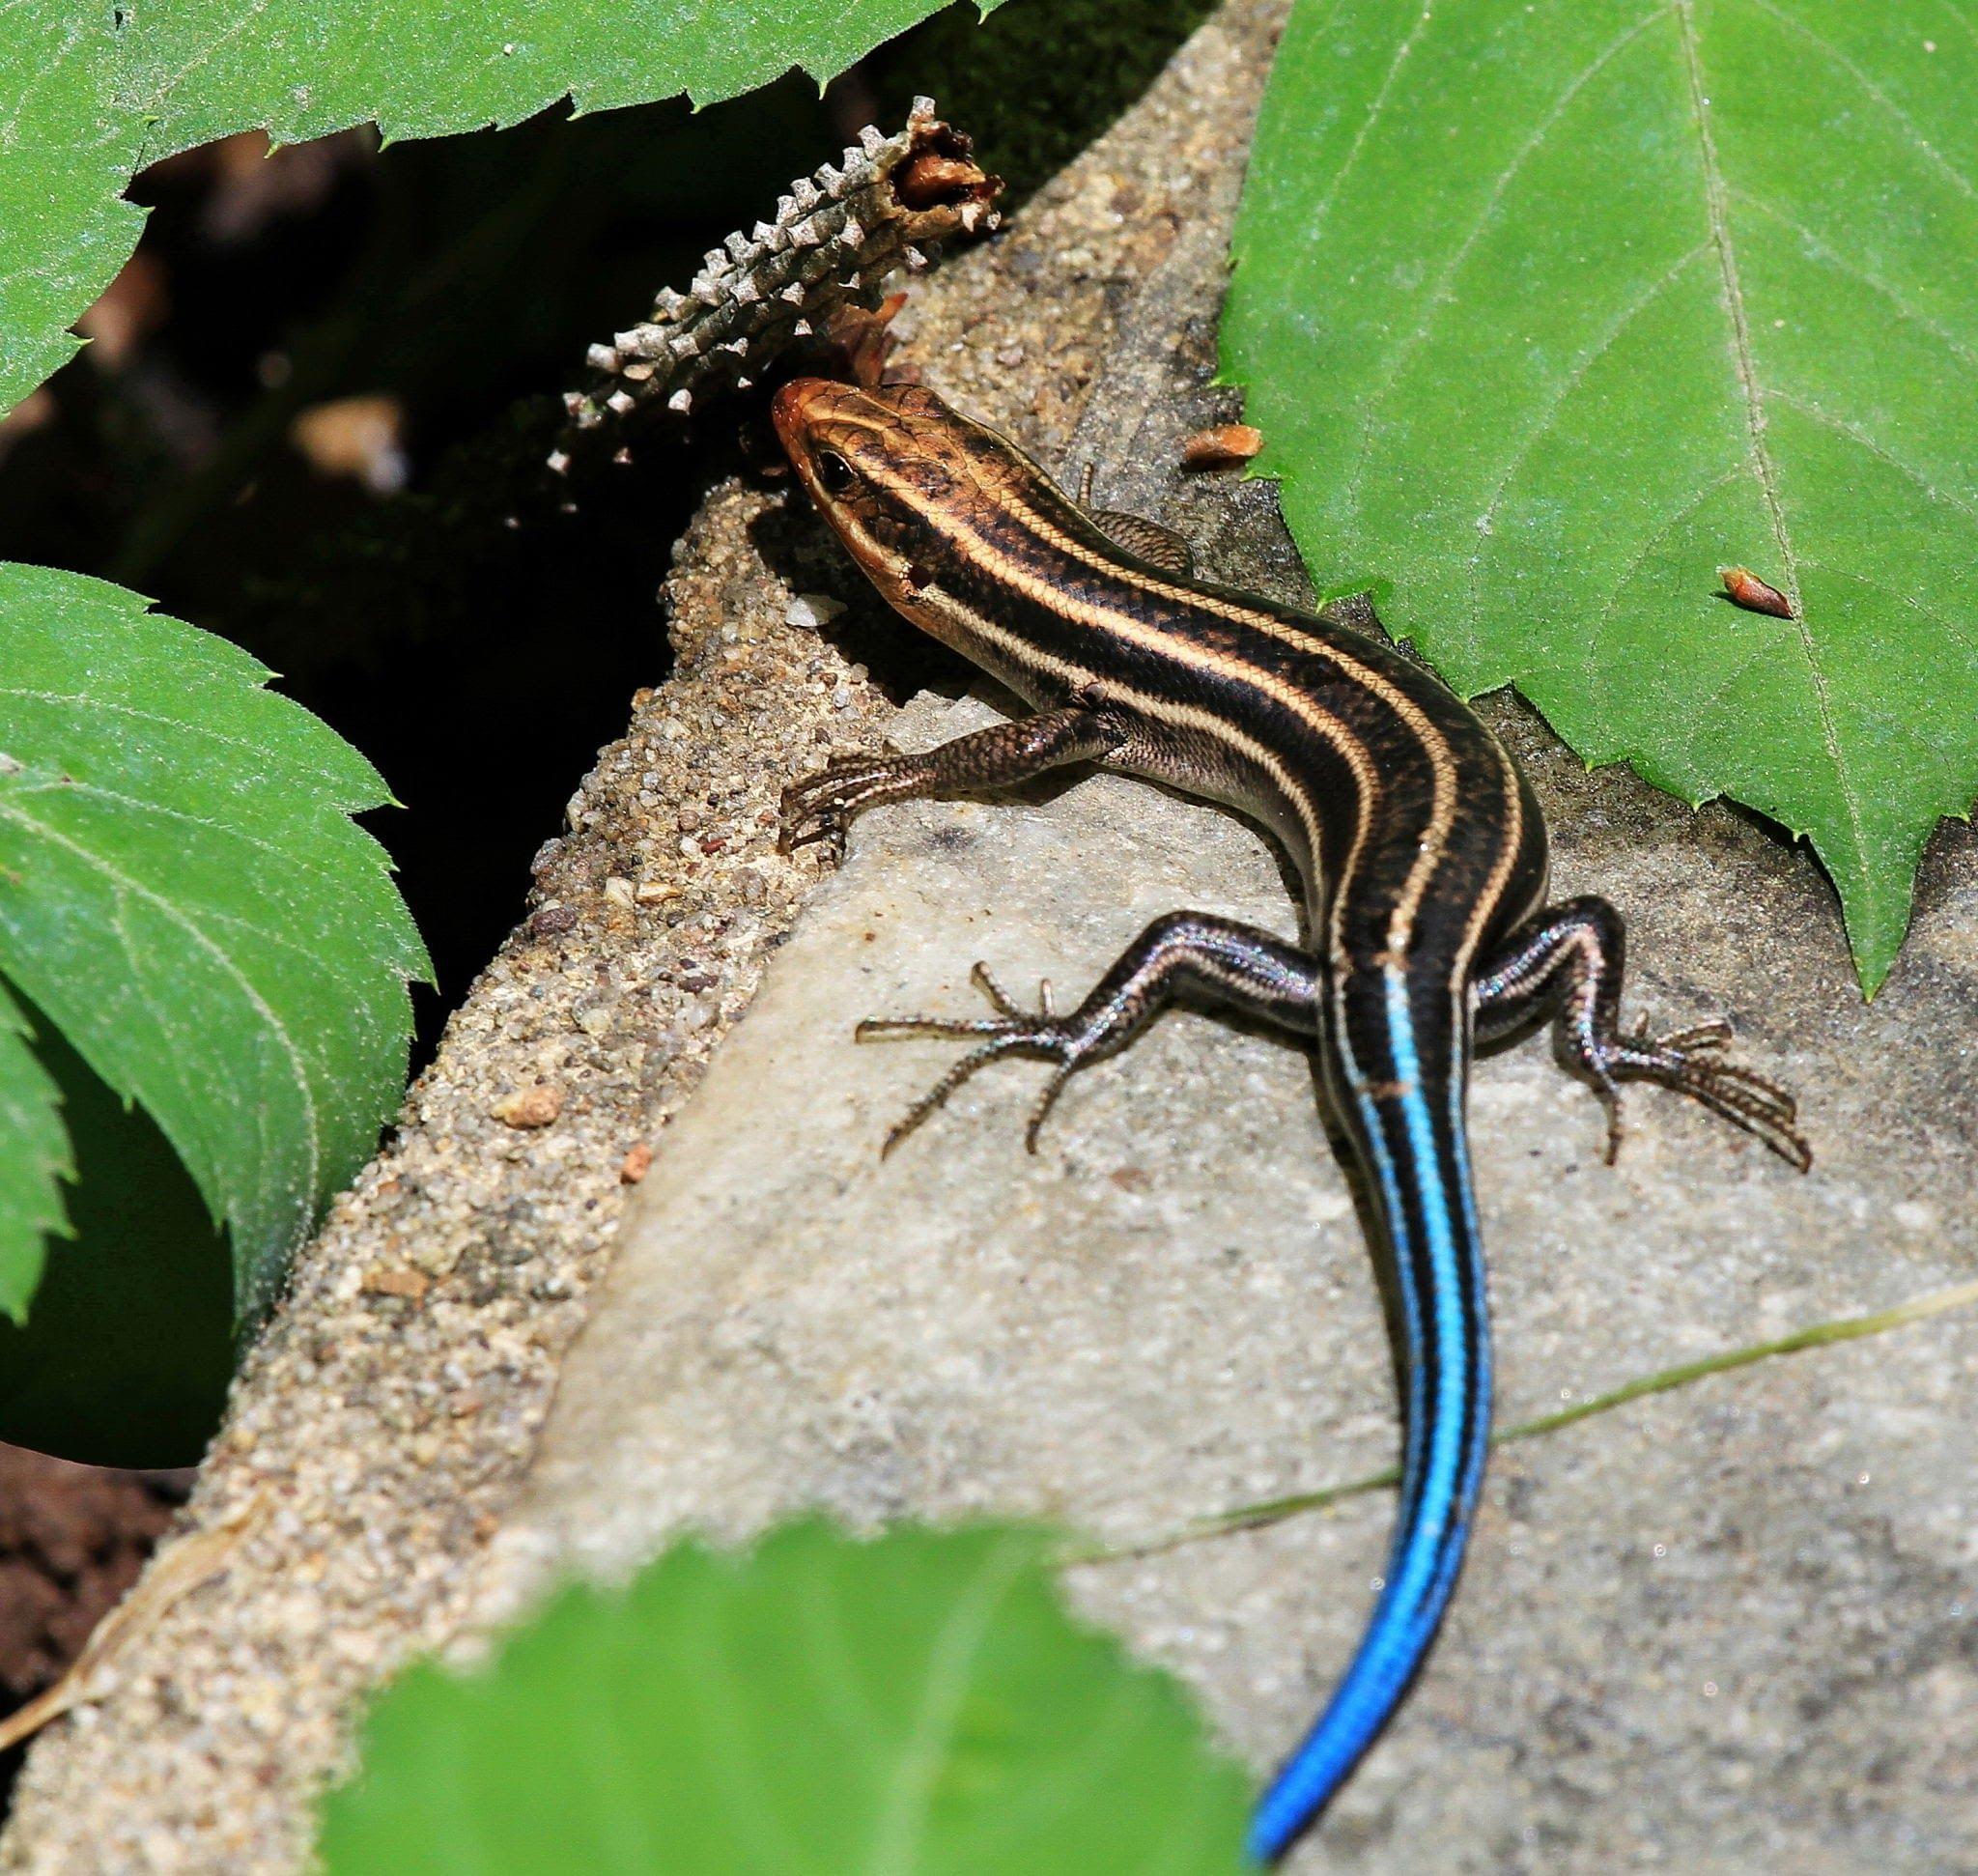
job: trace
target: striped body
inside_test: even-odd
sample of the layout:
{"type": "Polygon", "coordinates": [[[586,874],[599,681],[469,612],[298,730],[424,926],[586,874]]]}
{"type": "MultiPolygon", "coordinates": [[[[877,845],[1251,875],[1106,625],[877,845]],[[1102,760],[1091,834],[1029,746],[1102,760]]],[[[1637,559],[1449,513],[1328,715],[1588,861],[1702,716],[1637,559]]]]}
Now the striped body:
{"type": "Polygon", "coordinates": [[[894,608],[1044,711],[1079,705],[1112,727],[1111,764],[1242,809],[1276,833],[1302,873],[1321,1001],[1317,1027],[1326,1078],[1373,1201],[1392,1283],[1405,1390],[1402,1501],[1384,1584],[1358,1651],[1330,1702],[1260,1803],[1250,1844],[1259,1861],[1276,1857],[1314,1816],[1391,1717],[1427,1654],[1455,1581],[1488,1441],[1490,1378],[1486,1301],[1464,1124],[1474,981],[1497,946],[1540,905],[1546,865],[1543,822],[1512,758],[1474,712],[1388,643],[1339,624],[1162,570],[1121,549],[1013,445],[956,415],[928,392],[797,382],[777,399],[777,423],[805,485],[866,572],[894,608]]]}

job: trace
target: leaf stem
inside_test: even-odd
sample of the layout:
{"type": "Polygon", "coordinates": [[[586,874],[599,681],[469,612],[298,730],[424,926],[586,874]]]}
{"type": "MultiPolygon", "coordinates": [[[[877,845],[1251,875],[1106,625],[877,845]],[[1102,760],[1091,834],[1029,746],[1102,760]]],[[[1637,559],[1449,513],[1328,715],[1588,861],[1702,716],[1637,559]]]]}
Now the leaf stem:
{"type": "MultiPolygon", "coordinates": [[[[1744,1346],[1642,1376],[1567,1408],[1515,1423],[1492,1434],[1492,1446],[1504,1445],[1555,1432],[1646,1397],[1671,1391],[1706,1378],[1805,1350],[1877,1335],[1978,1303],[1978,1280],[1907,1300],[1878,1312],[1816,1322],[1770,1341],[1744,1346]]],[[[1207,1539],[1268,1526],[1291,1518],[1325,1511],[1342,1502],[1399,1485],[1399,1467],[1394,1467],[1312,1491],[1240,1506],[1196,1520],[1177,1529],[1125,1546],[1066,1547],[1056,1559],[1060,1569],[1124,1561],[1167,1552],[1207,1539]]]]}

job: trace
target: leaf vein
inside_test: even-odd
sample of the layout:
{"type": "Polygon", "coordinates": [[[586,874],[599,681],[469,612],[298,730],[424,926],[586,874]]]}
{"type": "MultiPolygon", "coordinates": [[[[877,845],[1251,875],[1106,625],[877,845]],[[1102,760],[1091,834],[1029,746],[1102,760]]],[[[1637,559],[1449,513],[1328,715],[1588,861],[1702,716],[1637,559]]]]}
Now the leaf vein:
{"type": "Polygon", "coordinates": [[[1780,9],[1769,0],[1754,0],[1760,9],[1810,42],[1894,123],[1925,156],[1968,199],[1978,195],[1970,182],[1939,153],[1911,119],[1872,78],[1824,36],[1798,17],[1780,9]]]}
{"type": "Polygon", "coordinates": [[[986,1555],[969,1594],[958,1599],[935,1638],[924,1687],[887,1795],[880,1805],[870,1852],[863,1864],[869,1876],[907,1876],[921,1867],[927,1810],[945,1753],[949,1749],[975,1660],[995,1614],[1028,1559],[1024,1543],[1004,1540],[986,1555]]]}
{"type": "Polygon", "coordinates": [[[1771,387],[1766,394],[1775,401],[1794,409],[1814,421],[1842,435],[1913,483],[1929,497],[1944,501],[1978,522],[1978,505],[1939,487],[1853,424],[1833,414],[1803,395],[1771,387]]]}
{"type": "Polygon", "coordinates": [[[154,801],[148,801],[94,782],[67,780],[31,783],[6,789],[5,798],[12,801],[39,795],[62,797],[88,795],[127,808],[141,815],[154,815],[208,830],[242,843],[279,861],[286,869],[307,874],[339,891],[346,885],[346,875],[314,863],[295,847],[263,839],[239,826],[154,801]]]}
{"type": "Polygon", "coordinates": [[[1745,466],[1740,462],[1732,466],[1704,485],[1668,513],[1655,526],[1612,584],[1587,637],[1586,650],[1591,654],[1591,641],[1610,619],[1621,596],[1651,554],[1665,539],[1719,489],[1743,474],[1745,466]]]}
{"type": "MultiPolygon", "coordinates": [[[[176,716],[80,693],[67,693],[0,685],[0,697],[14,697],[33,702],[75,705],[87,711],[118,716],[181,731],[221,746],[243,751],[259,760],[273,762],[289,773],[310,780],[320,780],[321,768],[284,758],[280,752],[245,737],[229,734],[188,717],[176,716]]],[[[278,703],[290,701],[256,683],[243,686],[237,695],[265,696],[278,703]]]]}
{"type": "Polygon", "coordinates": [[[1433,10],[1434,0],[1425,0],[1418,18],[1400,42],[1359,127],[1327,188],[1313,212],[1311,238],[1315,242],[1345,182],[1381,115],[1408,57],[1426,34],[1433,10]]]}
{"type": "Polygon", "coordinates": [[[1731,317],[1736,367],[1743,391],[1751,447],[1750,461],[1760,484],[1794,605],[1794,622],[1815,690],[1822,737],[1853,833],[1857,863],[1865,865],[1868,850],[1860,804],[1841,749],[1825,674],[1821,668],[1800,602],[1794,546],[1785,519],[1775,469],[1766,445],[1764,394],[1757,376],[1747,307],[1739,278],[1721,167],[1711,128],[1691,0],[1676,0],[1704,177],[1705,200],[1731,317]]]}
{"type": "MultiPolygon", "coordinates": [[[[1943,629],[1952,639],[1968,647],[1978,643],[1978,621],[1958,619],[1925,604],[1914,596],[1850,569],[1817,561],[1803,563],[1832,578],[1860,586],[1879,599],[1888,599],[1907,607],[1943,629]]],[[[1903,733],[1907,725],[1892,720],[1885,726],[1897,733],[1903,733]]]]}
{"type": "MultiPolygon", "coordinates": [[[[45,81],[57,74],[61,67],[82,43],[84,35],[77,20],[67,36],[59,52],[41,61],[38,67],[38,76],[45,81]]],[[[0,139],[12,138],[18,127],[19,121],[37,88],[33,83],[24,86],[16,99],[13,113],[0,127],[0,139]]]]}
{"type": "Polygon", "coordinates": [[[1434,322],[1443,309],[1454,302],[1450,291],[1459,270],[1495,219],[1513,182],[1546,140],[1589,82],[1657,21],[1668,16],[1671,9],[1664,7],[1652,12],[1611,41],[1568,81],[1497,177],[1474,224],[1451,255],[1425,302],[1423,314],[1400,342],[1381,382],[1363,407],[1359,450],[1348,485],[1348,505],[1354,507],[1370,455],[1375,416],[1396,388],[1408,358],[1429,337],[1434,322]]]}
{"type": "Polygon", "coordinates": [[[12,819],[73,853],[83,863],[100,872],[120,894],[143,899],[184,929],[198,948],[210,952],[266,1024],[291,1064],[305,1119],[304,1141],[307,1161],[306,1192],[315,1195],[321,1168],[320,1124],[315,1094],[300,1050],[285,1024],[230,952],[170,900],[126,874],[106,859],[36,817],[19,811],[9,797],[0,799],[0,817],[12,819]]]}
{"type": "MultiPolygon", "coordinates": [[[[1548,400],[1537,422],[1515,447],[1486,504],[1480,531],[1487,536],[1505,494],[1534,448],[1553,429],[1568,401],[1592,370],[1630,327],[1691,265],[1710,250],[1707,240],[1686,252],[1622,310],[1580,356],[1548,400]]],[[[1473,569],[1481,556],[1472,556],[1473,569]]]]}
{"type": "Polygon", "coordinates": [[[1936,337],[1966,366],[1978,367],[1978,352],[1926,314],[1892,286],[1867,270],[1823,240],[1817,232],[1771,202],[1737,188],[1727,190],[1728,196],[1774,220],[1807,243],[1823,261],[1888,299],[1899,314],[1936,337]]]}
{"type": "Polygon", "coordinates": [[[251,0],[251,4],[180,67],[177,71],[160,75],[156,86],[138,107],[145,115],[161,116],[163,103],[190,73],[209,63],[222,46],[244,31],[253,20],[268,10],[270,0],[251,0]]]}
{"type": "Polygon", "coordinates": [[[1956,21],[1964,34],[1972,40],[1974,43],[1978,43],[1978,28],[1964,13],[1955,0],[1938,0],[1938,5],[1956,21]]]}
{"type": "MultiPolygon", "coordinates": [[[[129,991],[142,1006],[156,1035],[169,1038],[175,1031],[169,1015],[153,995],[147,969],[149,963],[128,922],[129,895],[120,885],[113,888],[113,908],[109,924],[127,967],[127,978],[129,991]]],[[[163,1051],[166,1070],[177,1091],[177,1099],[198,1114],[201,1106],[187,1078],[186,1066],[177,1050],[169,1047],[163,1051]]],[[[206,1175],[213,1178],[215,1163],[210,1141],[201,1141],[208,1150],[203,1156],[206,1175]]],[[[160,1102],[148,1103],[155,1115],[159,1111],[160,1102]]],[[[189,1168],[192,1162],[190,1153],[181,1153],[189,1168]]]]}
{"type": "Polygon", "coordinates": [[[1771,644],[1762,637],[1750,644],[1743,654],[1710,691],[1694,703],[1692,715],[1699,725],[1725,697],[1745,675],[1753,664],[1771,650],[1771,644]]]}

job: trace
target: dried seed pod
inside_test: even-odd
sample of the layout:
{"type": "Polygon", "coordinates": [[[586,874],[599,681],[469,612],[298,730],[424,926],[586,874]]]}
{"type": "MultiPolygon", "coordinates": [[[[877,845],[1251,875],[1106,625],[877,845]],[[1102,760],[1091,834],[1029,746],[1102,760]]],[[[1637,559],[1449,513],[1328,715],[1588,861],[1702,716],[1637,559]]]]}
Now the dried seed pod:
{"type": "Polygon", "coordinates": [[[1719,569],[1719,578],[1728,596],[1739,607],[1777,617],[1790,619],[1795,616],[1792,603],[1785,594],[1748,569],[1740,566],[1719,569]]]}
{"type": "Polygon", "coordinates": [[[981,183],[981,171],[966,156],[956,156],[930,146],[916,151],[900,166],[894,185],[895,195],[908,211],[923,212],[975,190],[981,183]]]}
{"type": "Polygon", "coordinates": [[[650,319],[589,350],[593,382],[568,400],[572,423],[551,464],[560,469],[596,439],[576,434],[605,429],[612,446],[625,420],[701,408],[707,395],[760,380],[793,342],[832,330],[841,312],[877,309],[885,280],[897,270],[927,266],[944,239],[994,229],[1001,181],[971,160],[969,139],[936,117],[932,99],[917,99],[904,129],[890,138],[868,127],[841,159],[794,182],[777,203],[775,218],[710,250],[687,293],[661,291],[650,319]]]}
{"type": "Polygon", "coordinates": [[[1247,423],[1229,423],[1207,427],[1189,436],[1182,445],[1182,459],[1187,468],[1199,469],[1229,467],[1255,457],[1264,445],[1260,430],[1247,423]]]}

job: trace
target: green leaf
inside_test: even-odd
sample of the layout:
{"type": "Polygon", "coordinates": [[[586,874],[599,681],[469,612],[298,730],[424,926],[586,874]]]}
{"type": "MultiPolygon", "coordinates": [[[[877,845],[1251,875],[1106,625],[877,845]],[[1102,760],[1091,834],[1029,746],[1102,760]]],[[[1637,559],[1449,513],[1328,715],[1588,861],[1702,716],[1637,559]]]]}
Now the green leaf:
{"type": "Polygon", "coordinates": [[[632,0],[608,8],[571,6],[567,0],[504,0],[494,8],[378,7],[374,0],[317,0],[309,6],[268,7],[265,0],[148,0],[135,9],[121,82],[125,104],[152,120],[154,156],[248,128],[266,128],[278,142],[294,142],[371,120],[393,140],[515,124],[570,94],[579,111],[644,102],[687,93],[698,105],[736,96],[801,65],[822,83],[886,39],[937,11],[940,0],[632,0]]]}
{"type": "Polygon", "coordinates": [[[582,111],[690,95],[698,105],[738,95],[800,66],[822,83],[890,37],[939,10],[942,0],[629,0],[606,8],[551,0],[504,0],[490,6],[379,5],[377,0],[0,0],[0,415],[76,348],[66,328],[114,276],[135,243],[143,213],[118,197],[136,167],[208,140],[259,128],[289,143],[374,120],[388,138],[424,137],[514,124],[569,95],[582,111]]]}
{"type": "Polygon", "coordinates": [[[1513,681],[1589,761],[1626,760],[1656,784],[1693,801],[1727,793],[1810,837],[1839,889],[1865,989],[1879,984],[1902,941],[1914,865],[1937,817],[1965,812],[1978,786],[1978,29],[1952,0],[1552,0],[1493,7],[1305,2],[1297,8],[1275,69],[1247,188],[1224,345],[1227,374],[1247,383],[1292,528],[1322,585],[1381,576],[1394,584],[1388,618],[1467,694],[1513,681]],[[1717,593],[1717,568],[1745,564],[1798,602],[1794,621],[1739,611],[1717,593]]]}
{"type": "Polygon", "coordinates": [[[60,1112],[60,1093],[30,1046],[31,1032],[22,1012],[0,982],[0,1316],[21,1322],[42,1272],[46,1236],[69,1232],[59,1183],[74,1178],[73,1159],[60,1112]]]}
{"type": "Polygon", "coordinates": [[[113,104],[115,43],[109,8],[49,0],[0,0],[0,416],[71,355],[79,343],[66,329],[108,285],[135,243],[145,214],[121,197],[142,141],[142,124],[113,104]]]}
{"type": "Polygon", "coordinates": [[[983,1876],[1019,1869],[1029,1876],[1236,1875],[1247,1803],[1245,1776],[1206,1748],[1200,1722],[1177,1685],[1065,1617],[1042,1560],[1050,1540],[1038,1531],[906,1529],[862,1544],[812,1521],[779,1530],[740,1559],[685,1544],[647,1569],[625,1593],[569,1590],[508,1640],[485,1669],[462,1674],[421,1664],[384,1694],[364,1728],[361,1774],[327,1801],[321,1849],[328,1876],[385,1876],[424,1868],[461,1876],[983,1876]]]}
{"type": "MultiPolygon", "coordinates": [[[[217,1425],[234,1363],[233,1302],[225,1242],[195,1185],[150,1116],[125,1102],[87,1067],[49,1022],[29,1010],[36,1032],[34,1053],[59,1092],[62,1118],[72,1145],[76,1178],[68,1197],[71,1236],[53,1248],[24,1327],[0,1320],[0,1440],[97,1465],[173,1466],[196,1464],[217,1425]]],[[[0,1169],[12,1164],[12,1148],[0,1149],[0,1169]]]]}
{"type": "Polygon", "coordinates": [[[410,1023],[406,979],[427,973],[425,955],[377,843],[348,817],[387,799],[381,779],[359,755],[301,707],[262,688],[266,668],[222,640],[144,610],[142,601],[112,585],[51,570],[0,564],[0,968],[116,1092],[145,1104],[233,1236],[237,1302],[244,1318],[257,1314],[321,1204],[366,1159],[404,1082],[410,1023]]]}

